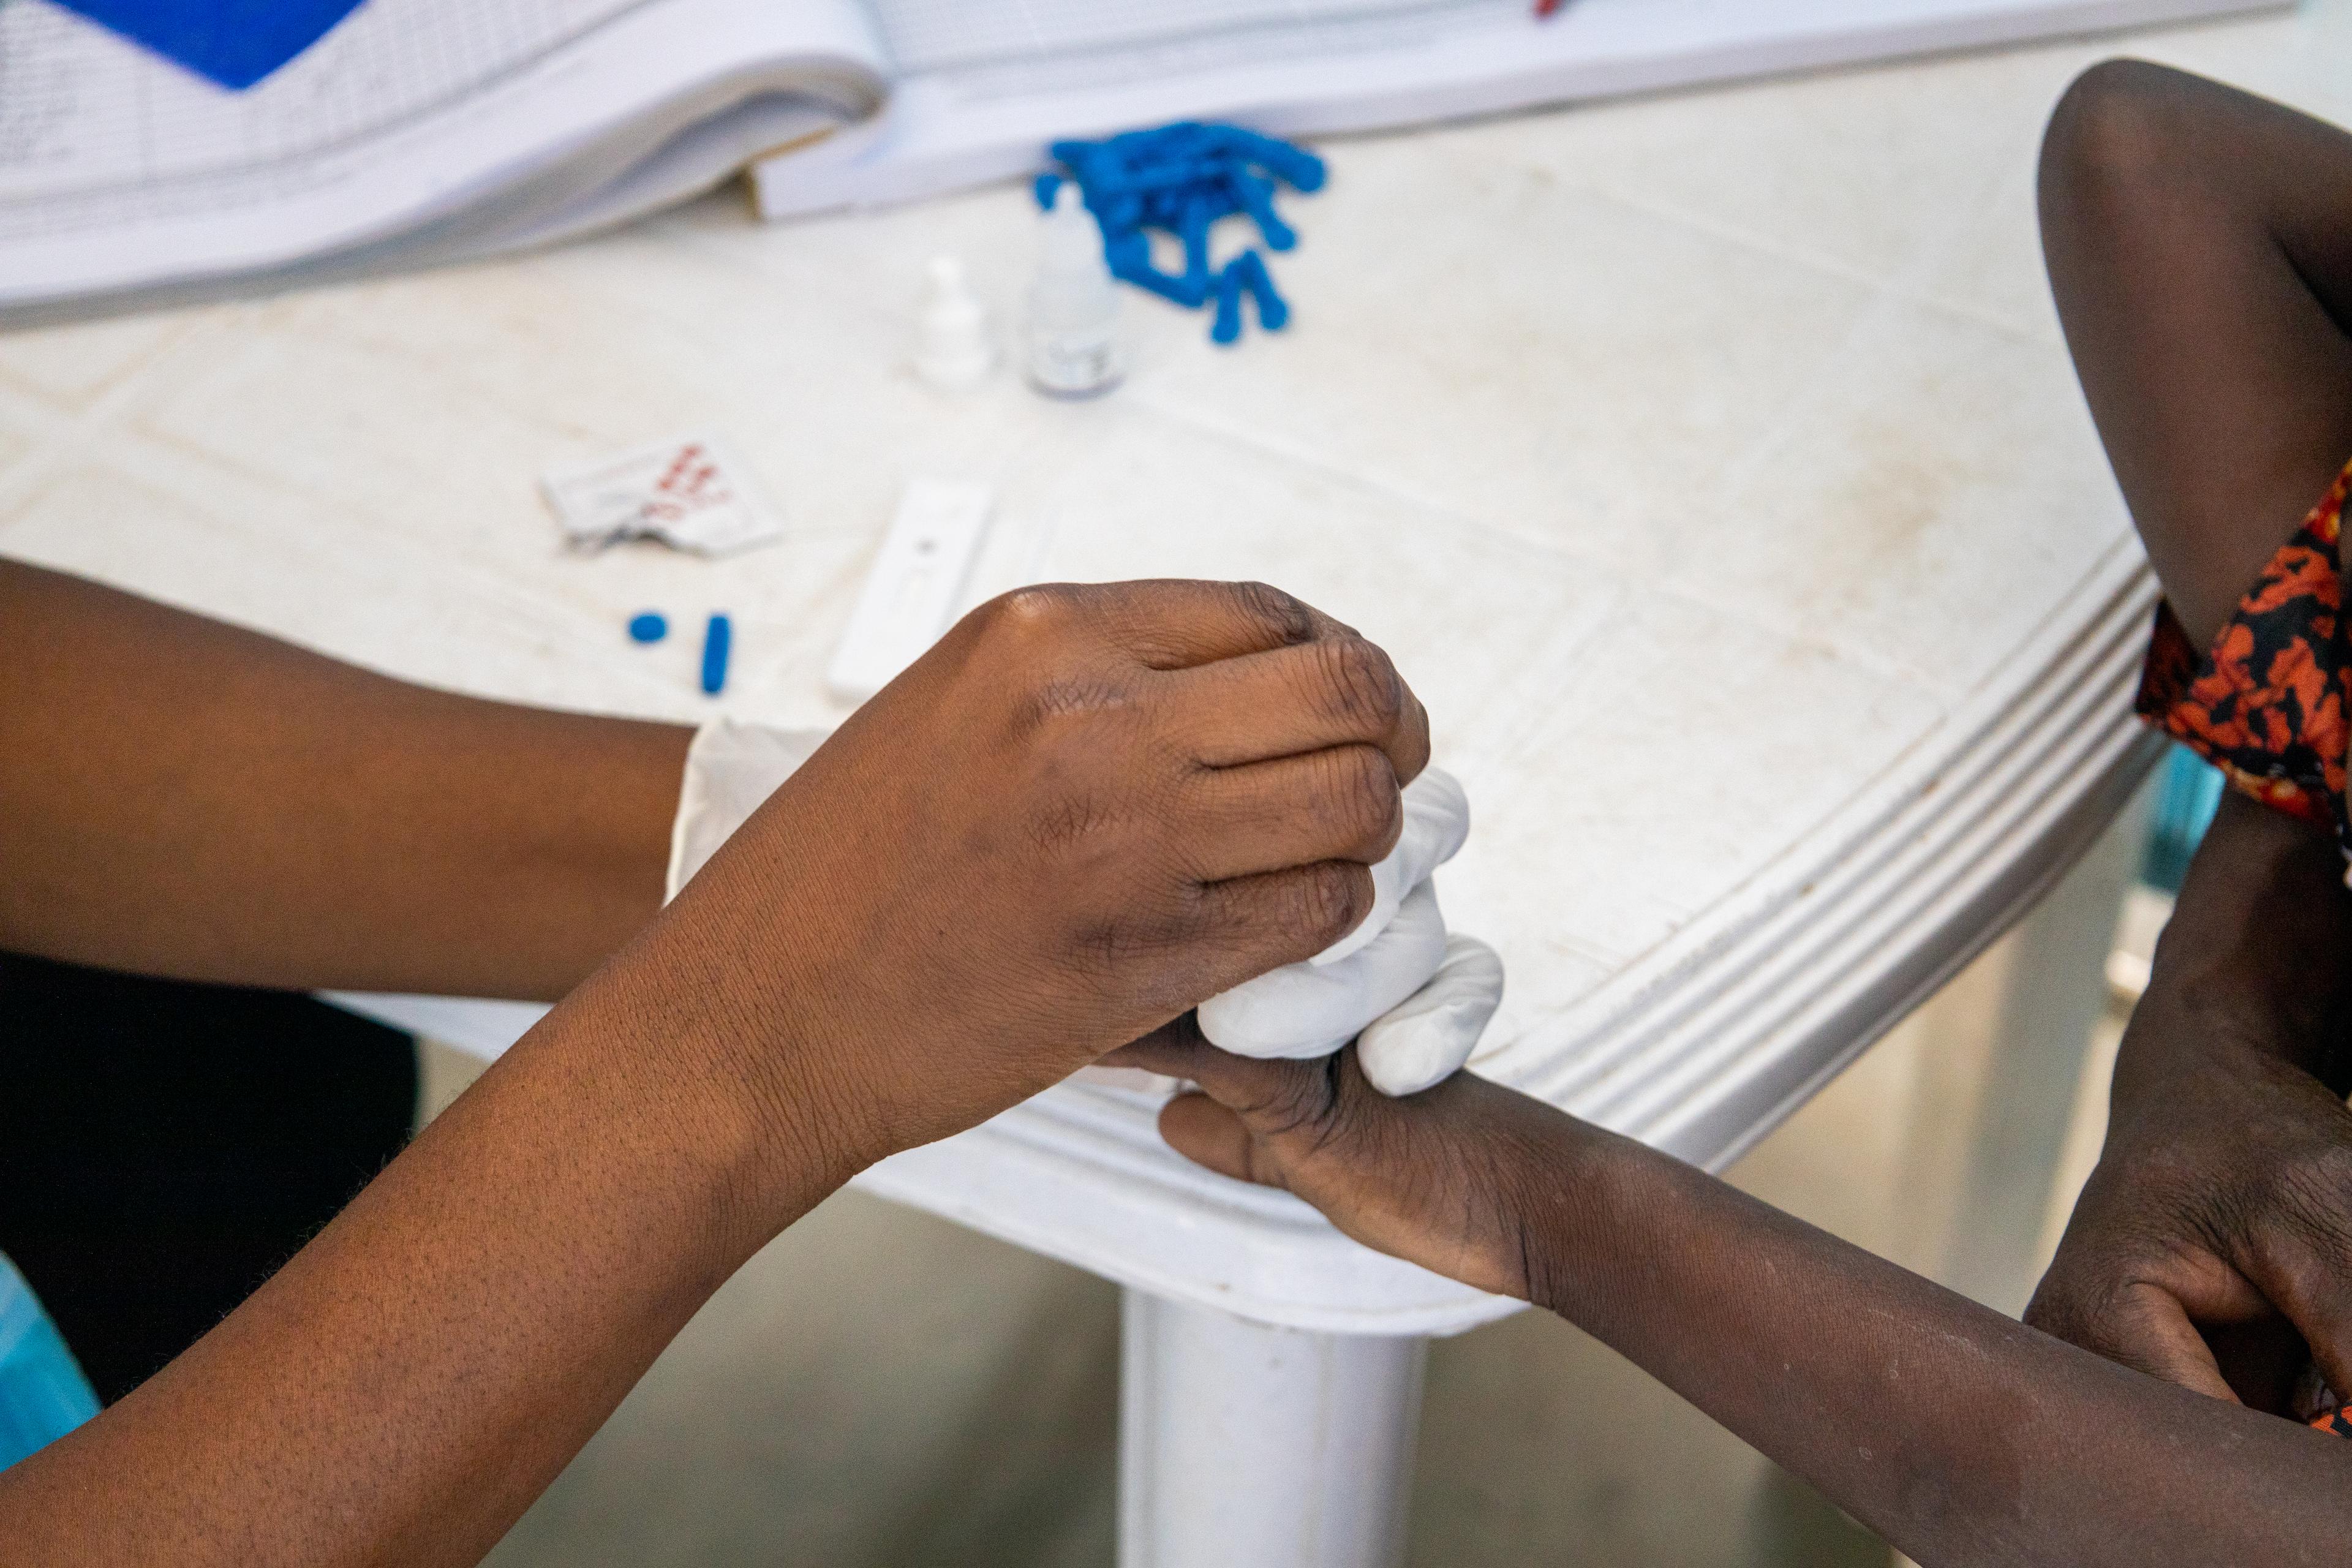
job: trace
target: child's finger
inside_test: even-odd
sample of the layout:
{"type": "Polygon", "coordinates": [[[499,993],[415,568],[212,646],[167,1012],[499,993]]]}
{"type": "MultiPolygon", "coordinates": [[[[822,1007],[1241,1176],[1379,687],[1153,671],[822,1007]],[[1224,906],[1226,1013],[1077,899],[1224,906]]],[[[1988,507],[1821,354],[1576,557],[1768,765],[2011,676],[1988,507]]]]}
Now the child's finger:
{"type": "Polygon", "coordinates": [[[1201,1091],[1181,1094],[1162,1108],[1158,1123],[1162,1137],[1171,1148],[1194,1163],[1227,1177],[1246,1181],[1264,1181],[1252,1156],[1255,1144],[1253,1135],[1236,1113],[1201,1091]]]}
{"type": "Polygon", "coordinates": [[[2316,1214],[2299,1235],[2273,1238],[2270,1247],[2246,1266],[2254,1284],[2301,1334],[2331,1390],[2352,1388],[2352,1295],[2344,1283],[2352,1274],[2352,1245],[2336,1213],[2316,1214]]]}
{"type": "Polygon", "coordinates": [[[2114,1307],[2105,1345],[2088,1346],[2127,1366],[2186,1388],[2232,1403],[2239,1402],[2205,1341],[2178,1298],[2156,1285],[2144,1283],[2126,1289],[2114,1307]]]}
{"type": "Polygon", "coordinates": [[[1283,1143],[1288,1134],[1327,1125],[1337,1109],[1333,1078],[1324,1063],[1247,1058],[1220,1050],[1192,1031],[1170,1027],[1141,1047],[1122,1047],[1123,1065],[1147,1065],[1157,1070],[1191,1079],[1200,1088],[1176,1097],[1161,1109],[1159,1123],[1162,1137],[1177,1152],[1221,1174],[1269,1186],[1286,1187],[1283,1143]]]}
{"type": "Polygon", "coordinates": [[[1265,1105],[1286,1104],[1322,1078],[1323,1063],[1242,1058],[1221,1049],[1204,1037],[1194,1015],[1187,1013],[1150,1034],[1118,1048],[1100,1058],[1102,1065],[1134,1068],[1193,1082],[1222,1104],[1237,1110],[1253,1110],[1265,1105]]]}

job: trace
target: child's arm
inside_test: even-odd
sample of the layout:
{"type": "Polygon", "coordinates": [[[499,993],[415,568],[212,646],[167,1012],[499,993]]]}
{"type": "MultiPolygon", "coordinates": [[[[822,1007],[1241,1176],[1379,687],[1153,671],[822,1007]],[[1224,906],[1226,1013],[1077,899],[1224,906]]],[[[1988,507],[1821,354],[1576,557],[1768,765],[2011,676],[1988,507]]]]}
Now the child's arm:
{"type": "Polygon", "coordinates": [[[1171,1145],[1223,1173],[1289,1188],[1366,1244],[1557,1311],[1634,1362],[1922,1563],[2139,1567],[2148,1563],[2334,1561],[2352,1539],[2352,1443],[2132,1372],[2000,1316],[1755,1201],[1699,1171],[1466,1073],[1406,1100],[1385,1100],[1367,1085],[1349,1051],[1327,1063],[1250,1061],[1214,1052],[1181,1022],[1118,1058],[1196,1079],[1206,1091],[1173,1100],[1160,1121],[1171,1145]]]}
{"type": "Polygon", "coordinates": [[[2112,60],[2084,74],[2058,104],[2042,147],[2039,195],[2043,248],[2068,346],[2104,445],[2152,562],[2193,643],[2207,647],[2258,573],[2352,457],[2352,134],[2280,105],[2198,77],[2138,61],[2112,60]]]}
{"type": "MultiPolygon", "coordinates": [[[[2084,75],[2059,105],[2043,148],[2040,201],[2053,288],[2087,400],[2147,552],[2192,644],[2209,647],[2238,601],[2352,454],[2352,136],[2337,128],[2210,81],[2140,62],[2112,61],[2084,75]]],[[[2352,1123],[2327,1061],[2352,992],[2352,910],[2333,835],[2232,797],[2200,847],[2118,1060],[2106,1148],[2027,1321],[2131,1365],[2217,1394],[2225,1373],[2248,1401],[2276,1408],[2308,1348],[2338,1389],[2352,1386],[2352,1123]],[[2198,1331],[2228,1325],[2231,1343],[2219,1365],[2198,1331]]]]}

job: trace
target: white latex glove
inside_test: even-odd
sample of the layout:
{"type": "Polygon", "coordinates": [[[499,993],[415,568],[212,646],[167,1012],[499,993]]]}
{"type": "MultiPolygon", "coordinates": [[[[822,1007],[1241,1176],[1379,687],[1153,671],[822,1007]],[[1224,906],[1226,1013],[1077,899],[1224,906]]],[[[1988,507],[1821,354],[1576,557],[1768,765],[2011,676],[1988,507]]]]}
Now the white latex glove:
{"type": "Polygon", "coordinates": [[[1332,965],[1370,945],[1397,917],[1408,894],[1427,883],[1438,867],[1454,857],[1465,844],[1470,826],[1466,793],[1453,774],[1427,766],[1402,793],[1405,823],[1395,849],[1371,868],[1375,897],[1371,911],[1359,927],[1309,961],[1316,965],[1332,965]]]}
{"type": "Polygon", "coordinates": [[[1257,1058],[1308,1058],[1329,1055],[1359,1037],[1358,1057],[1370,1082],[1391,1097],[1420,1092],[1464,1066],[1502,997],[1503,968],[1492,950],[1470,938],[1449,940],[1430,877],[1464,843],[1469,827],[1466,795],[1450,774],[1426,768],[1404,792],[1406,823],[1396,850],[1373,868],[1375,909],[1356,931],[1307,963],[1285,966],[1212,998],[1197,1011],[1202,1036],[1223,1049],[1257,1058]]]}
{"type": "Polygon", "coordinates": [[[703,725],[694,736],[688,753],[666,880],[665,902],[670,900],[746,820],[827,739],[825,731],[778,730],[719,718],[703,725]]]}
{"type": "Polygon", "coordinates": [[[1391,1009],[1365,1027],[1358,1039],[1358,1058],[1369,1081],[1385,1095],[1397,1098],[1418,1093],[1451,1076],[1467,1062],[1503,997],[1504,968],[1494,949],[1474,937],[1454,933],[1446,941],[1444,960],[1434,976],[1402,1005],[1391,1009]]]}
{"type": "Polygon", "coordinates": [[[1283,966],[1207,1000],[1196,1013],[1203,1036],[1224,1051],[1259,1058],[1305,1059],[1328,1056],[1341,1048],[1371,1021],[1410,1000],[1438,971],[1445,958],[1447,934],[1433,884],[1425,880],[1408,893],[1395,916],[1370,943],[1335,963],[1313,960],[1283,966]]]}

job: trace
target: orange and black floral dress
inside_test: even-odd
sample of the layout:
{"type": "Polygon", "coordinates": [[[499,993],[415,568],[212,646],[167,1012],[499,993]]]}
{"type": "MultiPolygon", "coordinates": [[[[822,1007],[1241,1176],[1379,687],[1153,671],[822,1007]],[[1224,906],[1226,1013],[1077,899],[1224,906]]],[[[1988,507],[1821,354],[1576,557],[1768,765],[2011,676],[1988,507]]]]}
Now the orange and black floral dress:
{"type": "Polygon", "coordinates": [[[2200,657],[2168,605],[2160,605],[2137,707],[2155,728],[2189,746],[2221,771],[2231,785],[2262,802],[2331,831],[2352,854],[2352,822],[2346,808],[2347,682],[2352,676],[2352,637],[2345,624],[2338,550],[2342,514],[2352,483],[2350,464],[2292,538],[2272,557],[2209,653],[2200,657]]]}

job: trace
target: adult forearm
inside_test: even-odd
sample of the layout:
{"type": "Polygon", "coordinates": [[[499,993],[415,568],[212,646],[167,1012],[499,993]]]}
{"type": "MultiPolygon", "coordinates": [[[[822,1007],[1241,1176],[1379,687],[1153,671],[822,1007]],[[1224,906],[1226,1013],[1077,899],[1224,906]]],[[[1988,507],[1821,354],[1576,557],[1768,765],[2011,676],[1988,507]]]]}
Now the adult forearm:
{"type": "Polygon", "coordinates": [[[688,732],[683,728],[539,710],[421,689],[70,577],[0,562],[0,616],[12,648],[0,668],[0,946],[69,960],[205,980],[554,998],[637,930],[656,907],[688,732]]]}
{"type": "Polygon", "coordinates": [[[2331,1379],[2352,1374],[2352,1325],[2342,1302],[2346,1152],[2352,1145],[2337,1056],[2351,944],[2340,858],[2328,836],[2240,796],[2227,796],[2189,874],[2116,1058],[2104,1147],[2026,1315],[2029,1323],[2109,1359],[2200,1392],[2280,1412],[2293,1409],[2297,1379],[2313,1358],[2331,1379]]]}
{"type": "Polygon", "coordinates": [[[755,1020],[709,1009],[725,977],[696,973],[704,941],[672,931],[625,954],[561,1005],[257,1295],[161,1374],[68,1438],[0,1477],[0,1553],[12,1564],[452,1564],[476,1562],[576,1451],[693,1311],[751,1252],[861,1163],[821,1107],[773,1091],[779,1078],[757,1058],[790,1059],[798,1048],[772,1016],[755,1020]]]}
{"type": "Polygon", "coordinates": [[[1395,839],[1400,788],[1427,760],[1426,716],[1381,652],[1298,602],[1262,586],[1173,583],[1031,589],[983,607],[866,706],[766,802],[652,925],[561,1005],[268,1285],[177,1363],[81,1430],[0,1478],[0,1555],[11,1563],[468,1563],[519,1513],[712,1288],[778,1229],[865,1163],[991,1118],[1205,997],[1330,945],[1370,910],[1372,864],[1395,839]]]}
{"type": "Polygon", "coordinates": [[[1601,1339],[1924,1563],[2137,1564],[2151,1561],[2293,1561],[2301,1548],[2352,1531],[2352,1446],[2131,1373],[2014,1322],[1780,1214],[1692,1168],[1582,1124],[1573,1124],[1512,1184],[1524,1194],[1530,1294],[1601,1339]]]}
{"type": "Polygon", "coordinates": [[[2343,884],[2345,861],[2327,834],[2230,791],[2195,858],[2155,955],[2150,982],[2119,1054],[2114,1087],[2116,1110],[2127,1116],[2150,1097],[2172,1096],[2188,1079],[2245,1052],[2273,1057],[2318,1075],[2326,1068],[2352,984],[2352,901],[2343,884]]]}

